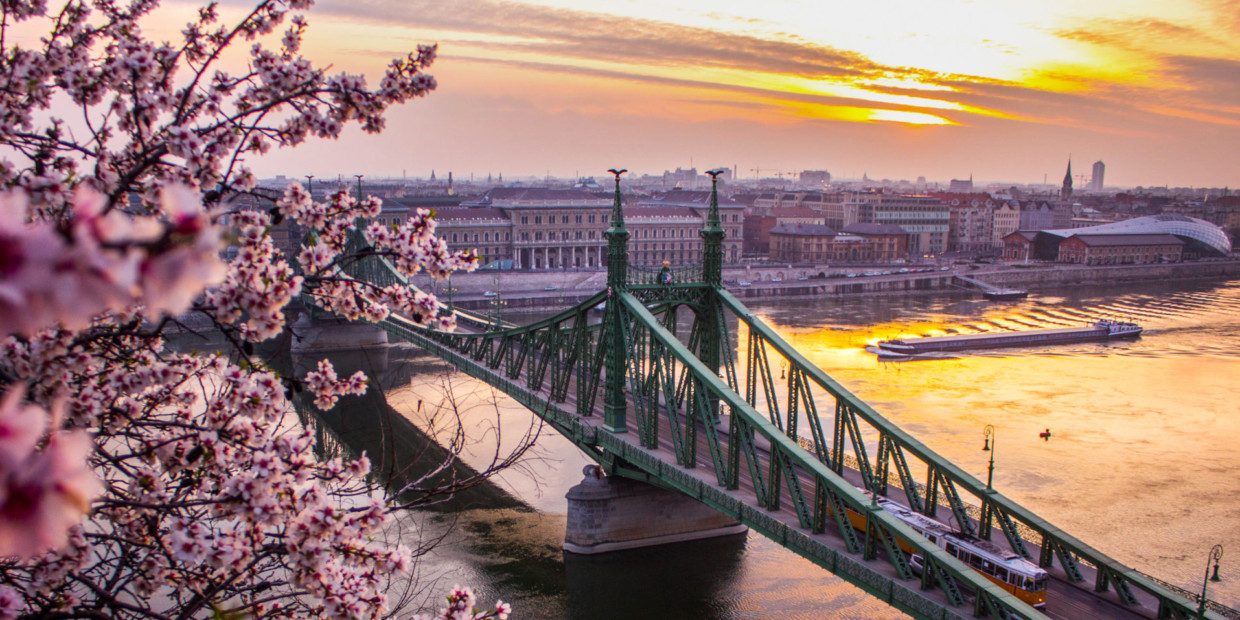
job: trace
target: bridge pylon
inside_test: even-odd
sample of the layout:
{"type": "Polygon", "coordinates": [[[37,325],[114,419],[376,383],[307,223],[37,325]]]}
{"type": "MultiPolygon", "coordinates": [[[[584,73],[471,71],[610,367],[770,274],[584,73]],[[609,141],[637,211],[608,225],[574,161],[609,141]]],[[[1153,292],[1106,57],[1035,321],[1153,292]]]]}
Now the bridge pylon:
{"type": "Polygon", "coordinates": [[[624,334],[624,322],[626,318],[618,298],[627,288],[628,252],[627,244],[630,234],[624,227],[620,178],[628,169],[610,169],[615,178],[614,201],[609,228],[602,234],[608,239],[607,263],[608,269],[606,311],[603,330],[606,374],[604,393],[604,429],[614,433],[623,433],[627,431],[626,414],[625,382],[627,361],[624,334]]]}

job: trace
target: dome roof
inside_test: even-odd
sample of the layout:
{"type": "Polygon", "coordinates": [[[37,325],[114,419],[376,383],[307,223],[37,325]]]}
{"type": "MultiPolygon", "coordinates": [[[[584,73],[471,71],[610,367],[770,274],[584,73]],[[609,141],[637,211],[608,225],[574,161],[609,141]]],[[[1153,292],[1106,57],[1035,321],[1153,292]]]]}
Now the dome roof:
{"type": "Polygon", "coordinates": [[[1224,255],[1231,251],[1231,244],[1226,234],[1220,227],[1204,220],[1180,215],[1167,214],[1142,217],[1116,222],[1081,228],[1049,230],[1045,232],[1065,238],[1077,235],[1108,234],[1153,234],[1164,233],[1192,239],[1224,255]]]}

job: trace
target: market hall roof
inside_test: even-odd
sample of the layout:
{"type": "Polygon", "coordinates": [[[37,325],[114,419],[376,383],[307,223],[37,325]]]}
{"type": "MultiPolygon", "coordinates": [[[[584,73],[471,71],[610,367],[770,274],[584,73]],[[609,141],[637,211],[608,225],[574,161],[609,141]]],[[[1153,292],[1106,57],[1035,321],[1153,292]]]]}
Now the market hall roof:
{"type": "Polygon", "coordinates": [[[1134,235],[1169,234],[1194,240],[1225,256],[1231,251],[1231,244],[1225,232],[1218,226],[1204,220],[1180,215],[1163,214],[1137,218],[1082,228],[1046,230],[1042,232],[1062,238],[1084,235],[1134,235]]]}
{"type": "Polygon", "coordinates": [[[1088,234],[1083,235],[1077,234],[1072,237],[1091,247],[1124,246],[1169,245],[1184,245],[1184,241],[1178,237],[1170,234],[1104,234],[1100,235],[1088,234]]]}

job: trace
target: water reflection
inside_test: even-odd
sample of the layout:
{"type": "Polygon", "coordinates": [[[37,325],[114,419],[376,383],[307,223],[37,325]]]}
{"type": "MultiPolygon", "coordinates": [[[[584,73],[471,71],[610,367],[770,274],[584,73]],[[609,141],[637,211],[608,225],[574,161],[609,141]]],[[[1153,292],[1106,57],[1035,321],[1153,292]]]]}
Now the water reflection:
{"type": "Polygon", "coordinates": [[[564,561],[567,584],[567,602],[571,618],[584,620],[598,618],[631,618],[649,615],[656,609],[658,616],[668,618],[699,618],[728,613],[729,591],[736,587],[742,567],[746,534],[592,556],[565,554],[564,561]],[[674,587],[655,588],[648,594],[636,598],[633,593],[651,590],[651,584],[674,584],[674,587]]]}
{"type": "MultiPolygon", "coordinates": [[[[996,303],[947,297],[758,305],[754,309],[815,363],[919,440],[984,480],[988,453],[980,451],[982,426],[993,423],[1003,437],[1003,448],[996,457],[995,487],[1060,527],[1124,563],[1194,591],[1199,590],[1202,557],[1213,543],[1240,550],[1240,454],[1233,443],[1240,427],[1240,309],[1240,281],[1072,290],[1015,303],[996,303]],[[880,363],[864,347],[878,339],[907,334],[985,331],[1078,325],[1102,318],[1133,319],[1147,329],[1140,340],[987,351],[916,363],[880,363]],[[1049,443],[1037,438],[1046,427],[1054,433],[1049,443]]],[[[1240,602],[1240,579],[1225,580],[1211,588],[1211,597],[1237,607],[1240,602]]]]}

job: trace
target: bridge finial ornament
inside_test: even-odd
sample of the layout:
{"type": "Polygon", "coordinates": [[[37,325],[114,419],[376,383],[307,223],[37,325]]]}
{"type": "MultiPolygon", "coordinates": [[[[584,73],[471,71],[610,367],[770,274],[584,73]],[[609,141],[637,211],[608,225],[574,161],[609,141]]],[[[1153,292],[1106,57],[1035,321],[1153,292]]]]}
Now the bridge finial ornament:
{"type": "Polygon", "coordinates": [[[627,169],[612,169],[607,170],[615,176],[615,189],[613,207],[611,215],[610,228],[623,231],[624,225],[622,211],[622,202],[620,186],[620,179],[621,175],[627,172],[627,169]]]}
{"type": "Polygon", "coordinates": [[[716,169],[705,172],[712,177],[712,186],[705,226],[700,232],[703,242],[703,278],[706,283],[716,286],[720,286],[722,282],[721,269],[722,271],[723,251],[722,242],[725,236],[725,232],[721,225],[718,203],[718,176],[726,171],[722,169],[716,169]]]}

